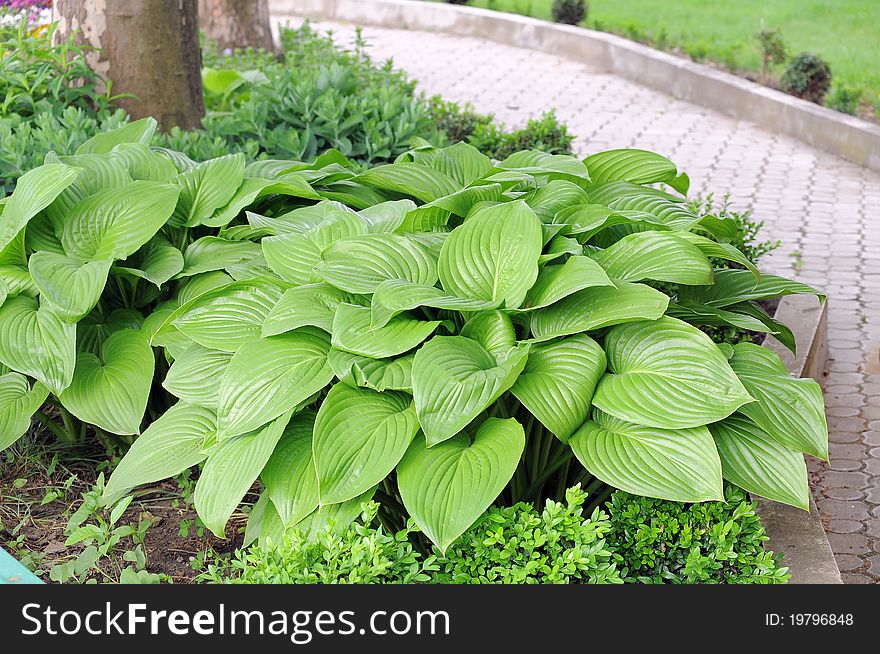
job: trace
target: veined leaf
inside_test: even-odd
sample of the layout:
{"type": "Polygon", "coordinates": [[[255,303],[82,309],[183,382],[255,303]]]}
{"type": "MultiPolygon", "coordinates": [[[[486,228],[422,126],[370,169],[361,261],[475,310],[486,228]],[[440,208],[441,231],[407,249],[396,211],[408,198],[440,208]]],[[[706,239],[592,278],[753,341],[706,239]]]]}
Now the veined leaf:
{"type": "Polygon", "coordinates": [[[245,342],[234,354],[220,382],[218,412],[218,433],[221,440],[250,431],[292,409],[330,383],[334,375],[327,361],[329,343],[326,334],[314,328],[304,328],[292,332],[245,342]]]}
{"type": "Polygon", "coordinates": [[[463,336],[433,337],[417,351],[412,369],[413,392],[417,414],[429,448],[448,439],[463,429],[488,406],[513,385],[525,366],[529,350],[527,345],[519,345],[501,364],[477,342],[463,336]]]}
{"type": "Polygon", "coordinates": [[[618,241],[606,249],[593,253],[592,258],[602,266],[610,277],[625,281],[636,282],[646,279],[692,285],[711,284],[713,277],[711,266],[707,258],[698,247],[673,233],[657,231],[645,231],[631,234],[618,241]]]}
{"type": "Polygon", "coordinates": [[[796,294],[814,294],[823,302],[826,295],[805,284],[773,275],[762,274],[757,284],[752,272],[746,270],[727,269],[715,271],[714,285],[683,289],[680,293],[681,299],[723,308],[738,303],[752,300],[796,294]]]}
{"type": "Polygon", "coordinates": [[[289,413],[275,420],[260,430],[232,438],[222,440],[212,447],[195,488],[194,503],[197,513],[207,528],[220,538],[225,537],[225,527],[232,514],[265,466],[290,419],[289,413]]]}
{"type": "Polygon", "coordinates": [[[412,200],[399,200],[383,202],[358,212],[359,216],[366,222],[371,233],[389,233],[397,231],[402,224],[408,212],[413,210],[417,207],[412,200]]]}
{"type": "Polygon", "coordinates": [[[335,533],[344,532],[358,517],[361,513],[363,504],[371,499],[377,489],[373,488],[356,498],[341,503],[322,505],[301,521],[295,525],[295,529],[311,539],[318,533],[328,531],[335,533]]]}
{"type": "Polygon", "coordinates": [[[0,361],[11,369],[37,379],[56,394],[60,394],[72,381],[76,358],[75,348],[76,326],[63,322],[53,310],[45,306],[38,307],[36,300],[24,295],[19,295],[6,301],[0,308],[0,361]]]}
{"type": "Polygon", "coordinates": [[[233,241],[213,236],[205,236],[190,244],[186,249],[183,255],[183,268],[179,276],[184,277],[206,272],[222,270],[231,265],[245,261],[262,258],[262,249],[259,244],[248,241],[233,241]]]}
{"type": "Polygon", "coordinates": [[[617,181],[625,181],[637,184],[665,183],[685,196],[689,187],[689,180],[686,174],[678,172],[676,165],[668,159],[652,152],[634,149],[617,149],[597,153],[587,157],[584,161],[593,183],[599,185],[617,181]]]}
{"type": "Polygon", "coordinates": [[[337,308],[342,303],[349,303],[353,299],[351,295],[327,284],[310,284],[287,289],[269,313],[262,326],[262,337],[270,336],[290,331],[305,326],[314,326],[330,333],[337,308]]]}
{"type": "Polygon", "coordinates": [[[355,354],[331,347],[328,357],[329,364],[337,378],[342,382],[355,387],[369,388],[381,392],[388,390],[398,390],[412,393],[412,364],[414,355],[385,359],[376,359],[355,354]]]}
{"type": "Polygon", "coordinates": [[[91,311],[97,303],[104,289],[112,261],[107,259],[81,263],[66,256],[38,250],[31,255],[28,265],[31,276],[43,299],[49,303],[61,319],[70,323],[76,323],[91,311]]]}
{"type": "Polygon", "coordinates": [[[168,182],[177,176],[178,170],[170,158],[159,152],[155,152],[143,143],[120,143],[112,148],[110,159],[115,163],[124,166],[133,180],[146,180],[158,182],[168,182]]]}
{"type": "Polygon", "coordinates": [[[514,396],[548,429],[561,440],[566,441],[589,417],[591,402],[596,386],[606,369],[606,356],[601,347],[587,335],[578,335],[549,344],[532,347],[524,370],[511,389],[514,396]]]}
{"type": "Polygon", "coordinates": [[[130,122],[116,129],[96,134],[90,138],[77,148],[75,155],[92,154],[107,154],[119,144],[128,143],[136,143],[148,145],[156,132],[158,124],[154,118],[148,117],[130,122]]]}
{"type": "Polygon", "coordinates": [[[162,384],[167,391],[187,403],[212,408],[217,407],[219,400],[220,383],[232,357],[232,353],[208,349],[194,342],[171,365],[162,384]]]}
{"type": "Polygon", "coordinates": [[[620,419],[650,427],[665,429],[678,429],[696,427],[723,419],[745,404],[754,401],[735,374],[726,358],[709,337],[691,325],[670,317],[665,317],[653,322],[639,322],[613,327],[606,336],[604,343],[610,371],[600,380],[592,403],[604,412],[620,419]]]}
{"type": "Polygon", "coordinates": [[[729,363],[744,386],[756,401],[740,408],[739,412],[750,419],[770,437],[786,447],[808,453],[824,460],[828,459],[828,435],[822,390],[815,380],[804,378],[798,379],[790,375],[776,354],[765,348],[749,343],[739,343],[734,348],[734,356],[729,363]]]}
{"type": "Polygon", "coordinates": [[[465,299],[450,295],[433,286],[426,286],[403,280],[389,280],[379,284],[373,294],[371,305],[371,329],[383,328],[395,316],[401,312],[423,306],[442,309],[462,311],[477,311],[491,308],[495,305],[494,301],[465,299]]]}
{"type": "Polygon", "coordinates": [[[463,186],[467,186],[489,173],[494,167],[490,158],[482,153],[474,147],[464,142],[459,142],[438,151],[432,162],[432,167],[450,177],[463,186]]]}
{"type": "Polygon", "coordinates": [[[595,286],[603,286],[614,287],[613,283],[609,278],[604,269],[594,260],[584,256],[571,256],[564,264],[550,265],[544,266],[540,271],[534,284],[527,294],[521,310],[529,310],[546,307],[578,291],[595,286]]]}
{"type": "Polygon", "coordinates": [[[184,257],[178,249],[163,239],[158,239],[148,247],[138,268],[128,267],[117,267],[118,270],[149,281],[159,288],[182,271],[184,266],[184,257]]]}
{"type": "Polygon", "coordinates": [[[213,227],[224,227],[239,215],[246,208],[250,206],[260,198],[271,195],[281,195],[316,200],[320,200],[321,196],[317,193],[300,173],[293,172],[268,179],[245,177],[234,194],[224,206],[217,208],[211,216],[203,220],[202,224],[213,227]]]}
{"type": "Polygon", "coordinates": [[[705,426],[672,430],[635,425],[596,410],[593,420],[586,422],[568,441],[578,459],[590,473],[609,484],[626,492],[680,502],[724,501],[721,464],[712,436],[705,426]]]}
{"type": "Polygon", "coordinates": [[[547,224],[553,223],[557,213],[571,206],[586,204],[589,200],[587,193],[577,184],[563,180],[553,180],[526,195],[523,199],[531,207],[542,223],[547,224]]]}
{"type": "Polygon", "coordinates": [[[403,456],[419,428],[411,397],[407,394],[391,391],[381,393],[368,389],[356,388],[341,383],[334,386],[323,401],[315,423],[313,442],[314,465],[319,482],[321,504],[334,504],[352,499],[377,485],[393,470],[403,456]]]}
{"type": "Polygon", "coordinates": [[[15,442],[30,428],[32,415],[38,410],[48,397],[49,391],[41,382],[35,382],[32,388],[28,381],[23,375],[13,372],[9,372],[0,376],[0,453],[15,442]]]}
{"type": "Polygon", "coordinates": [[[178,402],[144,431],[135,441],[111,475],[103,494],[106,501],[112,502],[122,497],[132,488],[172,477],[205,460],[202,447],[208,439],[213,438],[216,432],[216,418],[214,412],[206,408],[178,402]]]}
{"type": "Polygon", "coordinates": [[[720,456],[724,478],[752,493],[809,511],[810,492],[806,464],[801,452],[781,445],[751,421],[741,416],[733,415],[720,422],[708,425],[720,456]]]}
{"type": "Polygon", "coordinates": [[[429,202],[451,194],[460,189],[461,185],[455,180],[442,172],[416,163],[401,162],[399,163],[376,166],[358,175],[357,181],[369,187],[396,192],[415,198],[423,202],[429,202]]]}
{"type": "Polygon", "coordinates": [[[325,281],[344,291],[360,294],[369,294],[374,292],[379,284],[387,280],[398,279],[431,286],[438,282],[437,261],[425,247],[403,235],[391,234],[369,234],[338,240],[322,251],[322,261],[314,268],[314,272],[325,281]]]}
{"type": "Polygon", "coordinates": [[[180,199],[174,212],[173,221],[175,225],[192,227],[203,223],[211,217],[216,210],[222,208],[231,200],[243,181],[245,161],[243,153],[227,155],[200,163],[193,168],[180,174],[176,181],[180,189],[180,199]]]}
{"type": "Polygon", "coordinates": [[[533,211],[523,202],[519,201],[495,206],[482,211],[451,232],[441,248],[439,264],[439,276],[444,289],[458,297],[491,301],[496,306],[518,307],[522,303],[528,290],[535,282],[538,272],[538,261],[542,247],[541,226],[533,211]]]}
{"type": "Polygon", "coordinates": [[[315,417],[314,411],[305,411],[294,416],[286,428],[260,476],[266,488],[266,492],[285,527],[292,527],[317,509],[319,504],[318,484],[312,454],[312,442],[315,417]]]}
{"type": "Polygon", "coordinates": [[[103,343],[100,359],[90,352],[80,352],[77,356],[72,383],[58,396],[64,407],[81,420],[116,434],[135,434],[139,432],[152,384],[154,365],[153,352],[146,338],[141,332],[128,329],[115,332],[103,343]]]}
{"type": "Polygon", "coordinates": [[[433,543],[443,552],[491,505],[512,477],[525,446],[523,427],[513,419],[489,418],[478,428],[472,442],[465,434],[460,434],[432,447],[427,447],[422,439],[416,438],[397,467],[398,485],[404,505],[417,524],[433,543]]]}
{"type": "Polygon", "coordinates": [[[460,331],[460,335],[478,342],[499,363],[504,360],[516,345],[516,336],[512,320],[507,314],[497,310],[489,310],[479,312],[470,317],[460,331]]]}
{"type": "MultiPolygon", "coordinates": [[[[663,194],[644,187],[638,187],[640,190],[638,194],[628,194],[607,202],[608,207],[617,211],[637,211],[651,214],[661,223],[671,229],[681,231],[689,231],[700,221],[700,217],[690,211],[679,201],[663,194]]],[[[603,203],[597,196],[595,190],[591,189],[591,199],[595,202],[603,203]]]]}
{"type": "Polygon", "coordinates": [[[761,275],[753,262],[738,249],[728,243],[718,242],[712,240],[691,232],[676,232],[676,236],[690,242],[701,250],[705,256],[734,262],[743,266],[752,273],[755,278],[756,282],[760,280],[761,275]]]}
{"type": "Polygon", "coordinates": [[[616,287],[597,286],[576,292],[545,308],[539,309],[531,313],[530,328],[534,341],[544,341],[561,336],[571,335],[624,323],[646,320],[655,320],[661,317],[667,308],[669,300],[667,296],[645,285],[619,282],[616,287]]]}
{"type": "Polygon", "coordinates": [[[394,317],[382,328],[371,329],[371,308],[342,303],[338,306],[332,327],[332,344],[336,348],[371,358],[383,358],[395,356],[411,350],[431,335],[441,321],[421,321],[403,316],[394,317]]]}

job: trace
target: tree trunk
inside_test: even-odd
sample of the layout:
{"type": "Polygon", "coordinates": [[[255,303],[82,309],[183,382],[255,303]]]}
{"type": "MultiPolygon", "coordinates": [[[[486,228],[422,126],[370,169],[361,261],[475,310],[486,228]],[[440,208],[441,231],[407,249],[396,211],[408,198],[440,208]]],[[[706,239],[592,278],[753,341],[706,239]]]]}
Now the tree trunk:
{"type": "Polygon", "coordinates": [[[216,47],[221,51],[250,47],[274,52],[274,45],[270,25],[268,0],[199,0],[199,24],[207,39],[216,43],[216,47]]]}
{"type": "Polygon", "coordinates": [[[55,0],[55,18],[59,23],[56,38],[63,40],[76,31],[78,42],[97,48],[88,57],[89,65],[111,83],[110,90],[113,96],[126,95],[114,101],[135,119],[150,116],[155,117],[165,131],[177,126],[187,130],[198,128],[205,113],[201,76],[201,57],[197,19],[197,0],[55,0]]]}

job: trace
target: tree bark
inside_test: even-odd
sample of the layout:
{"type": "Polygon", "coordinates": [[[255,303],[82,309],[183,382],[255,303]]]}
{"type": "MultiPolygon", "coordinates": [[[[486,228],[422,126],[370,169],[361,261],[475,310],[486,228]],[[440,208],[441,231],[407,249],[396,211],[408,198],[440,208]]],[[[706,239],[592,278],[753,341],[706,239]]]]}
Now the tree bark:
{"type": "Polygon", "coordinates": [[[176,126],[188,130],[198,128],[205,113],[201,76],[201,55],[198,32],[197,0],[55,0],[55,19],[60,23],[55,37],[63,41],[73,32],[79,42],[96,49],[88,55],[89,66],[110,82],[110,91],[113,96],[119,96],[115,102],[134,118],[153,116],[166,131],[176,126]]]}
{"type": "Polygon", "coordinates": [[[221,51],[252,47],[256,49],[263,49],[271,52],[275,49],[271,31],[268,4],[268,0],[199,0],[199,24],[207,39],[216,43],[217,48],[221,51]]]}

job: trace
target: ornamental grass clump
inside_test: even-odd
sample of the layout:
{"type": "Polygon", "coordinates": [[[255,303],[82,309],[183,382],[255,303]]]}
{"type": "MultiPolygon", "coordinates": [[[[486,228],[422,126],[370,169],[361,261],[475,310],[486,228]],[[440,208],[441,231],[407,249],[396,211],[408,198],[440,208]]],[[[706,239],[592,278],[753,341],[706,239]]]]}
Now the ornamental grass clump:
{"type": "Polygon", "coordinates": [[[715,345],[696,325],[734,324],[786,338],[787,331],[756,303],[763,298],[816,291],[807,285],[762,273],[725,238],[727,224],[693,214],[684,201],[689,179],[664,157],[642,150],[610,150],[583,158],[521,150],[498,162],[462,143],[439,149],[419,140],[393,163],[362,171],[336,150],[329,150],[310,163],[288,160],[248,161],[239,153],[196,164],[181,153],[148,145],[157,125],[149,118],[94,137],[70,157],[48,156],[46,164],[25,174],[4,204],[0,232],[0,362],[9,368],[0,380],[0,448],[15,442],[35,414],[62,439],[97,438],[133,444],[108,480],[103,499],[112,504],[136,488],[201,467],[193,502],[205,526],[222,537],[230,518],[258,479],[262,495],[247,524],[250,538],[281,543],[286,530],[350,524],[370,497],[379,501],[382,525],[401,530],[409,517],[442,553],[492,505],[559,499],[577,481],[592,495],[606,484],[635,494],[686,502],[722,500],[724,478],[756,494],[805,508],[809,497],[803,451],[827,459],[827,434],[821,390],[813,380],[791,378],[775,353],[753,344],[715,345]],[[714,271],[709,259],[732,259],[743,268],[714,271]],[[644,282],[671,283],[668,295],[644,282]]]}

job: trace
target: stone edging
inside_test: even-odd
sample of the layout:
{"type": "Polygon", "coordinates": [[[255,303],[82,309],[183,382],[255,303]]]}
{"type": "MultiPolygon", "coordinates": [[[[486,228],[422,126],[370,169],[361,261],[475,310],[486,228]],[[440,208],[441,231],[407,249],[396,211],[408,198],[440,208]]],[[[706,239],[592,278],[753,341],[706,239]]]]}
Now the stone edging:
{"type": "MultiPolygon", "coordinates": [[[[762,498],[754,498],[757,502],[757,512],[769,536],[767,548],[784,554],[783,563],[791,569],[791,583],[841,584],[841,576],[815,503],[811,500],[811,510],[808,514],[802,510],[762,498]]],[[[824,369],[827,353],[827,303],[819,304],[814,296],[794,295],[782,298],[775,314],[776,318],[791,328],[796,340],[798,355],[794,355],[771,336],[764,345],[779,354],[790,373],[798,377],[811,377],[818,380],[824,369]]]]}
{"type": "Polygon", "coordinates": [[[597,68],[737,119],[751,121],[766,129],[798,139],[818,148],[880,172],[880,126],[794,97],[725,72],[656,50],[612,34],[548,22],[518,15],[449,4],[411,0],[269,0],[272,16],[297,16],[392,28],[454,33],[463,36],[483,37],[509,45],[532,49],[588,63],[597,68]]]}

